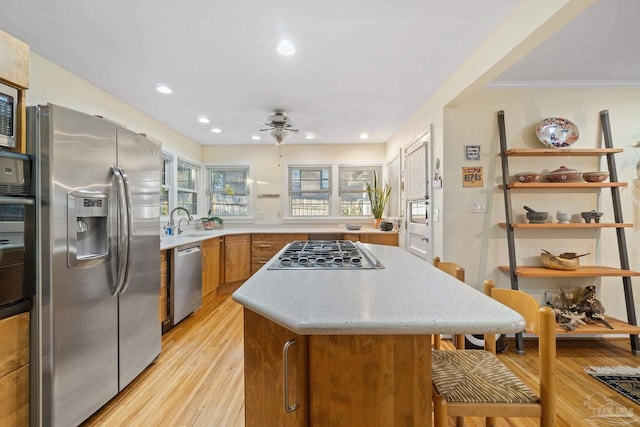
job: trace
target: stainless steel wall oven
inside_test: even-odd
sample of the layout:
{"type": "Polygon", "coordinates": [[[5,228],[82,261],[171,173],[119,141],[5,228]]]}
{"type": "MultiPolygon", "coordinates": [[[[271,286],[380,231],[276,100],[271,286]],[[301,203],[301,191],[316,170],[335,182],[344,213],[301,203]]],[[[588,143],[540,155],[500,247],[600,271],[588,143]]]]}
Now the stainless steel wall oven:
{"type": "Polygon", "coordinates": [[[35,253],[35,213],[33,184],[31,177],[31,160],[29,156],[11,152],[0,149],[0,319],[12,316],[30,310],[35,289],[35,276],[36,272],[35,253]]]}

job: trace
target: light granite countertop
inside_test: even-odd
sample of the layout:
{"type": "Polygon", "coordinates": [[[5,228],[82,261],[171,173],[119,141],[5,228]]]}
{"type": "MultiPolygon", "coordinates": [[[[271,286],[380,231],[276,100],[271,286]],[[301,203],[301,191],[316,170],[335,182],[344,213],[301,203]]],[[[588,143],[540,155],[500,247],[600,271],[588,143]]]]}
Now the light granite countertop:
{"type": "Polygon", "coordinates": [[[262,268],[233,293],[233,299],[238,303],[296,333],[303,335],[361,335],[434,334],[439,333],[450,334],[515,333],[523,330],[526,322],[519,314],[478,291],[398,247],[366,244],[367,249],[384,265],[385,269],[365,270],[271,270],[262,268]]]}
{"type": "Polygon", "coordinates": [[[388,234],[392,233],[397,234],[397,231],[382,231],[368,227],[364,227],[359,230],[348,230],[343,227],[306,227],[302,226],[298,227],[270,227],[249,226],[245,227],[224,228],[211,230],[185,230],[182,234],[169,236],[161,235],[160,251],[197,242],[221,236],[252,233],[281,234],[289,233],[294,234],[338,233],[345,235],[354,234],[388,234]]]}

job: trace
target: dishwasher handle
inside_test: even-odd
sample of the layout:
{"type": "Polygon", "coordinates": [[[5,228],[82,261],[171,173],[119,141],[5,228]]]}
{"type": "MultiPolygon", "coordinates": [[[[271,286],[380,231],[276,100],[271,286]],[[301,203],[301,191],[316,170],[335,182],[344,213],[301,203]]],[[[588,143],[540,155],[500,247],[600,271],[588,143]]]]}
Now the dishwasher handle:
{"type": "Polygon", "coordinates": [[[179,257],[182,256],[186,256],[195,253],[201,252],[201,250],[200,246],[196,246],[192,247],[184,249],[178,249],[177,254],[179,257]]]}

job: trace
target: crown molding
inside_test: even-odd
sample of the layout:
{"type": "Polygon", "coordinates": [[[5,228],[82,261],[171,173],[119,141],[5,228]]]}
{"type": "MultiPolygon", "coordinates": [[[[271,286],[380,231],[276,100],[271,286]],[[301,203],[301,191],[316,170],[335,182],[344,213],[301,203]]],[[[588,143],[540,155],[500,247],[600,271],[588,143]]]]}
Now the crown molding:
{"type": "Polygon", "coordinates": [[[514,89],[537,88],[604,88],[627,87],[640,87],[640,81],[624,80],[613,80],[609,81],[605,80],[580,80],[572,81],[568,80],[564,81],[494,81],[486,85],[484,89],[514,89]]]}

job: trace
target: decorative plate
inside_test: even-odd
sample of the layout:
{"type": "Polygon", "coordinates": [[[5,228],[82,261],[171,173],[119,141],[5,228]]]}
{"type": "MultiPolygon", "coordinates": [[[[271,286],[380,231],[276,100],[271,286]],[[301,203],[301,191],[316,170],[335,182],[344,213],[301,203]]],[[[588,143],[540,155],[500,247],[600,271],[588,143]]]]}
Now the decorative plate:
{"type": "Polygon", "coordinates": [[[542,143],[552,148],[566,148],[577,141],[579,137],[579,131],[575,124],[566,119],[560,118],[548,118],[539,122],[536,127],[536,136],[542,143]]]}

